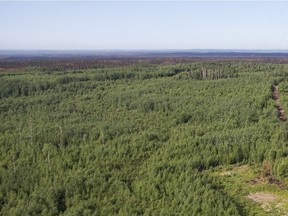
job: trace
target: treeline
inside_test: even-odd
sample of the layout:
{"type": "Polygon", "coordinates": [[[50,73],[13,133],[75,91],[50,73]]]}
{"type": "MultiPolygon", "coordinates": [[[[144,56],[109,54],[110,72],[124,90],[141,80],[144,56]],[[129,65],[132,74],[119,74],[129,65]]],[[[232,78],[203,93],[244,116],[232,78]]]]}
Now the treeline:
{"type": "Polygon", "coordinates": [[[271,70],[272,75],[276,77],[282,76],[285,77],[285,68],[282,66],[269,65],[268,67],[264,65],[243,63],[220,63],[200,62],[202,63],[178,64],[171,66],[131,66],[115,68],[107,68],[92,70],[86,70],[84,73],[83,70],[76,71],[56,72],[47,72],[43,74],[43,72],[37,72],[38,76],[36,78],[33,74],[28,75],[29,79],[23,79],[15,74],[2,75],[0,82],[0,98],[26,96],[49,90],[57,89],[61,92],[66,91],[69,83],[77,83],[82,82],[84,83],[88,81],[107,81],[126,80],[124,81],[133,80],[140,80],[165,77],[174,77],[178,79],[213,80],[227,78],[237,78],[241,72],[242,74],[247,70],[256,72],[265,70],[271,70]]]}
{"type": "Polygon", "coordinates": [[[145,58],[145,57],[139,58],[141,57],[116,57],[112,58],[106,57],[99,58],[91,56],[85,57],[60,57],[56,58],[48,57],[39,58],[35,57],[27,58],[6,58],[0,59],[0,72],[4,72],[6,71],[10,72],[17,71],[19,72],[24,71],[48,71],[52,72],[59,71],[92,69],[105,68],[114,68],[125,67],[133,65],[137,66],[156,65],[172,65],[174,64],[191,62],[191,58],[162,57],[145,58]]]}
{"type": "Polygon", "coordinates": [[[58,71],[58,72],[70,70],[81,70],[105,68],[115,68],[131,66],[145,66],[185,64],[192,62],[210,62],[217,63],[221,62],[225,64],[231,62],[249,64],[271,64],[276,65],[283,64],[283,65],[288,63],[288,58],[284,56],[272,57],[258,56],[236,57],[207,55],[191,57],[180,57],[172,56],[168,57],[162,56],[164,57],[157,56],[153,57],[135,56],[136,57],[128,56],[116,56],[112,57],[106,56],[95,56],[91,55],[83,56],[61,56],[57,57],[47,56],[40,57],[34,56],[19,56],[11,57],[3,55],[0,61],[0,72],[24,72],[39,71],[52,72],[58,71]]]}

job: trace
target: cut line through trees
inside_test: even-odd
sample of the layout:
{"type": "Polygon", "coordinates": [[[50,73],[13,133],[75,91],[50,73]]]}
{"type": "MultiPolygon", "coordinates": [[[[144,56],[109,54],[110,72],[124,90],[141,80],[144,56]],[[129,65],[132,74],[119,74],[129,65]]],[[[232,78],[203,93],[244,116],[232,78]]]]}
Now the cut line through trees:
{"type": "Polygon", "coordinates": [[[275,100],[276,106],[278,113],[278,118],[282,121],[287,121],[287,117],[286,116],[282,105],[281,104],[280,100],[278,87],[277,85],[273,85],[272,89],[273,93],[273,99],[275,100]]]}

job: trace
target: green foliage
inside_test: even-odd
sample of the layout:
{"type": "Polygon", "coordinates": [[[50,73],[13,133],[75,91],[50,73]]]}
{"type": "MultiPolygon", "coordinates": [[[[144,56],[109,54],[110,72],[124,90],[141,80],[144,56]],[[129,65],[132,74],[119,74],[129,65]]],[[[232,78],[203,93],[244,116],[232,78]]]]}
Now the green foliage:
{"type": "Polygon", "coordinates": [[[275,79],[282,79],[280,72],[286,70],[286,66],[230,62],[196,62],[170,65],[132,65],[113,67],[98,67],[83,70],[43,72],[34,71],[3,74],[0,78],[0,183],[0,215],[169,215],[245,215],[250,213],[242,210],[235,199],[226,193],[218,179],[211,176],[209,171],[217,166],[240,163],[256,163],[261,164],[265,159],[274,163],[273,171],[286,178],[288,152],[286,126],[278,120],[271,93],[271,86],[275,79]]]}

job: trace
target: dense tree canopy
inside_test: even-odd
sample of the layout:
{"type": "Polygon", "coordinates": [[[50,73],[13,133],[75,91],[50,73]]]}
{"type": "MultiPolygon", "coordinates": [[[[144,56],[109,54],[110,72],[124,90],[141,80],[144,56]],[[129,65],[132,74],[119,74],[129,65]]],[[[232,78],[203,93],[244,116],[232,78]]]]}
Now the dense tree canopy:
{"type": "Polygon", "coordinates": [[[288,160],[287,124],[279,120],[272,95],[271,86],[277,83],[284,98],[288,98],[286,80],[288,66],[284,65],[229,61],[199,61],[173,64],[130,63],[117,65],[111,64],[73,70],[71,68],[51,71],[34,68],[30,71],[26,68],[21,72],[22,67],[0,74],[0,211],[2,215],[173,215],[250,215],[250,211],[244,211],[236,199],[225,192],[218,178],[211,174],[211,170],[221,165],[244,163],[261,164],[265,160],[273,164],[273,174],[287,178],[288,160]]]}

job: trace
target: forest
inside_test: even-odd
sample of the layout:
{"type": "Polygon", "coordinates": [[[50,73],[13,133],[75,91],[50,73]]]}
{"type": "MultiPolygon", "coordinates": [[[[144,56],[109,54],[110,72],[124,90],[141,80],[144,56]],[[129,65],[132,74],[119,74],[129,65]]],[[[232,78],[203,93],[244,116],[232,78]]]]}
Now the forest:
{"type": "Polygon", "coordinates": [[[286,188],[288,181],[288,123],[280,119],[272,89],[278,86],[281,105],[288,115],[288,63],[277,61],[250,59],[160,58],[136,59],[48,59],[0,60],[0,215],[165,215],[226,216],[237,215],[288,215],[288,192],[286,188]],[[271,201],[263,202],[252,199],[255,193],[269,194],[276,198],[271,201]]]}

